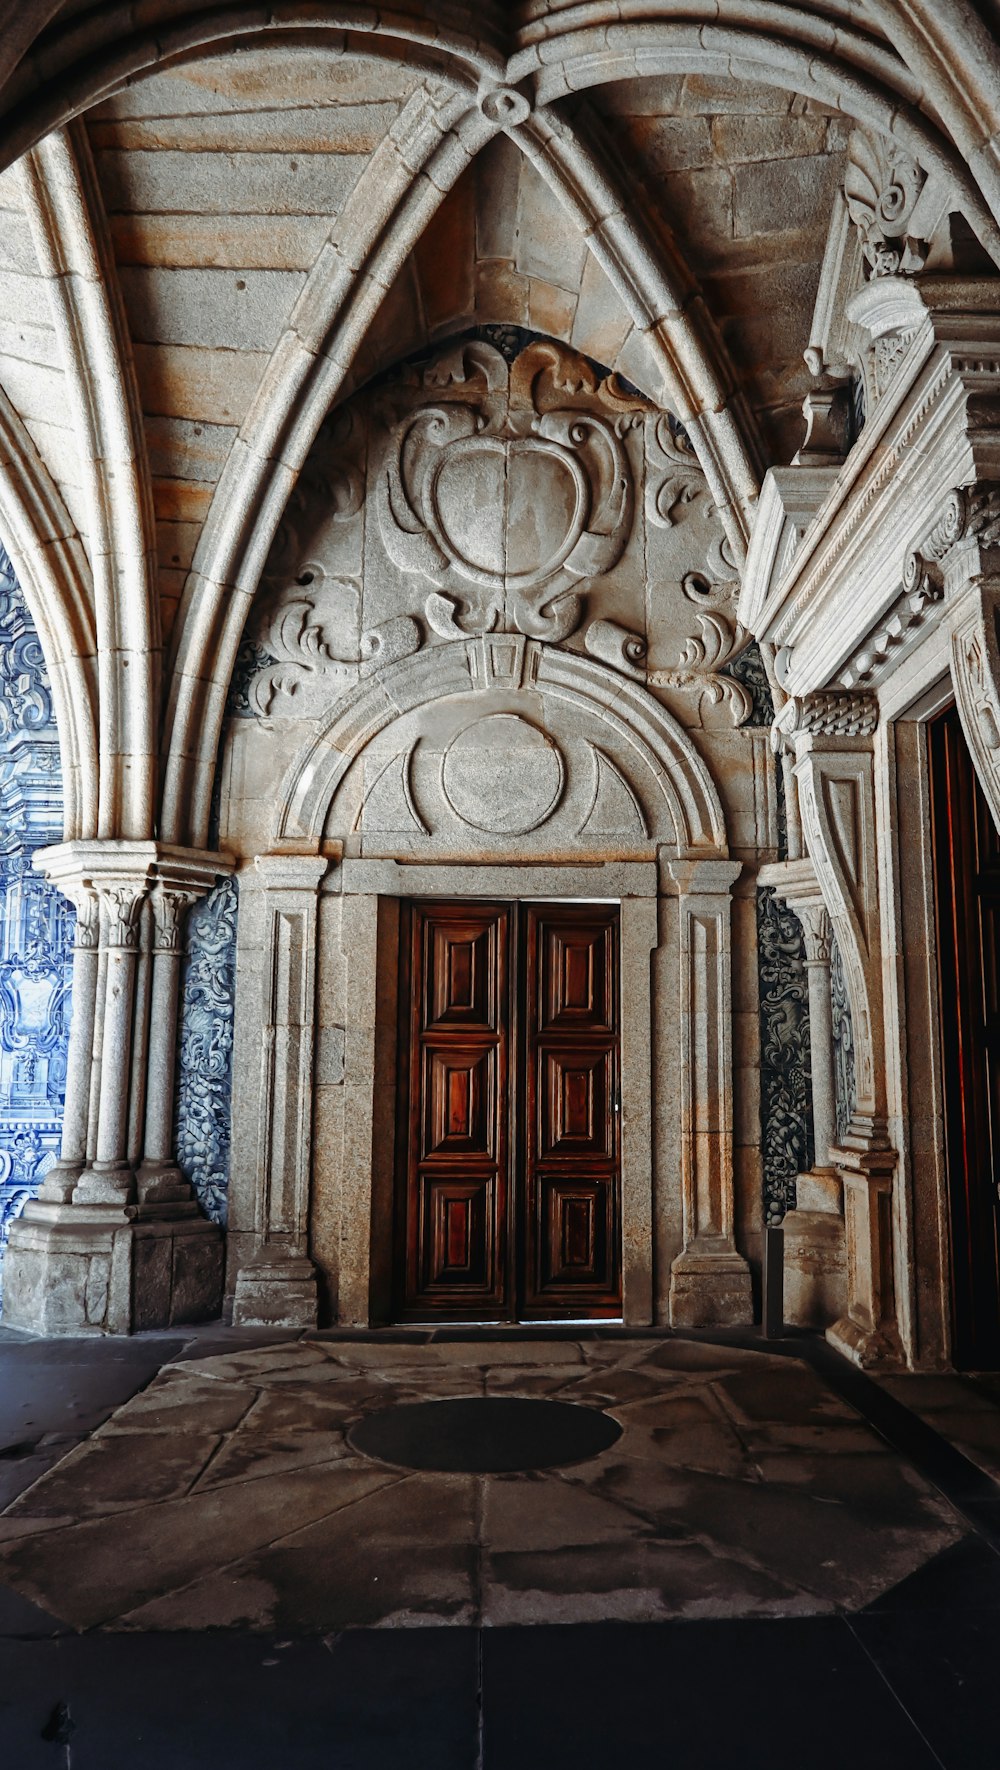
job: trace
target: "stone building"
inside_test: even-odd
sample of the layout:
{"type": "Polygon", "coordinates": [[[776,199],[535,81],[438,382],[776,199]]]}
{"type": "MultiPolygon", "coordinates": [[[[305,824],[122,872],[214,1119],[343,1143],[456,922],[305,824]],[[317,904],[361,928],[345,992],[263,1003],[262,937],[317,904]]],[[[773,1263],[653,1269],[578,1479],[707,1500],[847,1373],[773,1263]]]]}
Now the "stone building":
{"type": "Polygon", "coordinates": [[[759,1309],[763,1226],[784,1223],[786,1313],[865,1365],[996,1365],[1000,1352],[995,1123],[1000,791],[1000,59],[987,8],[964,0],[440,3],[104,7],[0,4],[0,541],[1,805],[0,1102],[3,1322],[42,1334],[122,1333],[225,1315],[244,1325],[607,1319],[688,1327],[749,1324],[759,1309]]]}

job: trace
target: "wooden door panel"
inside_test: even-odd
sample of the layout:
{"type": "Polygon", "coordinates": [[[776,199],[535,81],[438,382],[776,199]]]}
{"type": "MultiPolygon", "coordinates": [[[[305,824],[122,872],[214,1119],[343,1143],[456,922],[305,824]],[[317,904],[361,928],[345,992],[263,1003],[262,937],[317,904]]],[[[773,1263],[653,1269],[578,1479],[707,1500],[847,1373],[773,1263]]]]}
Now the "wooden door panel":
{"type": "Polygon", "coordinates": [[[525,1319],[619,1315],[621,1308],[620,1242],[619,1031],[619,912],[616,906],[553,905],[528,909],[524,920],[526,973],[523,1059],[526,1078],[526,1139],[521,1217],[521,1310],[525,1319]]]}
{"type": "Polygon", "coordinates": [[[615,1274],[608,1260],[614,1245],[614,1217],[610,1186],[600,1182],[589,1184],[540,1170],[537,1179],[540,1224],[542,1232],[539,1266],[546,1279],[547,1295],[561,1294],[567,1304],[576,1303],[579,1287],[603,1292],[614,1288],[615,1274]]]}
{"type": "Polygon", "coordinates": [[[956,710],[951,708],[929,726],[934,838],[938,960],[951,1256],[953,1336],[952,1357],[958,1368],[998,1368],[1000,1359],[1000,989],[1000,840],[976,776],[956,710]]]}
{"type": "Polygon", "coordinates": [[[561,926],[550,918],[535,925],[543,943],[538,958],[541,983],[537,1031],[562,1030],[611,1033],[617,1024],[617,1005],[614,998],[616,968],[613,951],[617,926],[587,912],[582,919],[561,926]]]}
{"type": "Polygon", "coordinates": [[[400,1090],[398,1122],[397,1315],[404,1320],[448,1315],[487,1320],[504,1319],[508,1311],[507,1221],[509,1174],[508,1071],[510,1027],[508,966],[511,912],[506,905],[414,904],[403,906],[400,993],[400,1090]]]}
{"type": "Polygon", "coordinates": [[[424,1031],[458,1028],[468,1031],[476,1029],[495,1034],[499,1032],[502,1007],[500,983],[502,967],[499,946],[504,933],[494,913],[486,923],[475,910],[462,908],[451,922],[441,912],[432,910],[426,914],[424,963],[425,989],[424,1031]]]}
{"type": "Polygon", "coordinates": [[[540,1114],[538,1158],[544,1160],[556,1157],[572,1160],[584,1155],[611,1160],[613,1156],[612,1098],[614,1062],[614,1050],[606,1046],[595,1051],[561,1045],[556,1048],[542,1047],[540,1051],[541,1081],[539,1098],[540,1114]]]}
{"type": "Polygon", "coordinates": [[[492,1177],[471,1177],[464,1179],[427,1173],[422,1177],[420,1241],[422,1253],[421,1292],[425,1298],[451,1305],[459,1295],[466,1302],[495,1294],[497,1287],[497,1252],[494,1232],[496,1220],[495,1182],[492,1177]]]}
{"type": "Polygon", "coordinates": [[[498,1108],[496,1079],[498,1052],[496,1046],[469,1050],[456,1045],[437,1049],[424,1046],[423,1094],[425,1109],[422,1157],[425,1161],[435,1156],[480,1154],[495,1161],[497,1157],[498,1108]]]}
{"type": "Polygon", "coordinates": [[[401,1319],[536,1319],[617,1315],[621,1309],[620,1232],[618,908],[611,906],[552,905],[526,908],[516,920],[513,905],[414,903],[403,907],[401,957],[397,1313],[401,1319]]]}

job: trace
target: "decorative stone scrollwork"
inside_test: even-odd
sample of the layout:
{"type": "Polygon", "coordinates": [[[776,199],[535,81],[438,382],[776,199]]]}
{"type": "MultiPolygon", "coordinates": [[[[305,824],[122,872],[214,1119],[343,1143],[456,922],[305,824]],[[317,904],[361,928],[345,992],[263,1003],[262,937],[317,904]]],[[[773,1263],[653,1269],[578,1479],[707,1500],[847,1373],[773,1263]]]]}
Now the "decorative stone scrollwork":
{"type": "Polygon", "coordinates": [[[699,614],[700,637],[690,636],[686,642],[677,669],[656,671],[653,679],[659,686],[696,689],[713,707],[724,703],[734,728],[747,723],[755,711],[753,693],[737,677],[721,672],[737,658],[750,636],[742,627],[713,612],[699,614]]]}
{"type": "Polygon", "coordinates": [[[647,643],[645,638],[609,620],[595,620],[587,629],[584,642],[587,650],[592,656],[637,680],[645,680],[645,661],[647,653],[647,643]]]}
{"type": "Polygon", "coordinates": [[[595,375],[582,360],[554,345],[530,344],[510,368],[500,353],[483,342],[468,342],[427,370],[424,384],[438,396],[407,414],[394,428],[376,491],[379,522],[385,550],[398,567],[431,583],[424,610],[431,628],[445,638],[504,629],[554,643],[567,638],[584,614],[580,586],[608,571],[620,555],[631,529],[633,501],[632,473],[614,421],[582,406],[555,405],[552,399],[587,393],[591,408],[599,397],[595,375]]]}
{"type": "Polygon", "coordinates": [[[850,138],[844,188],[848,210],[858,232],[869,276],[873,279],[913,274],[923,268],[929,245],[908,230],[927,175],[907,152],[855,129],[850,138]]]}

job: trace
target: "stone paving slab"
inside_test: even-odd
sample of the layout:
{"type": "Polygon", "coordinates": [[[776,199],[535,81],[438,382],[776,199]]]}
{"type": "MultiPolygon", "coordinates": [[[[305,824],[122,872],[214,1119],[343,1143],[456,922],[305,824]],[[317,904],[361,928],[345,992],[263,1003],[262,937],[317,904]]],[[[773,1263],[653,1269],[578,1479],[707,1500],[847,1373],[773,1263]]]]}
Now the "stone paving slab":
{"type": "Polygon", "coordinates": [[[166,1365],[146,1388],[16,1497],[0,1517],[0,1583],[71,1629],[157,1630],[244,1629],[302,1634],[350,1628],[462,1627],[820,1615],[859,1610],[964,1536],[965,1525],[950,1505],[799,1360],[678,1340],[552,1341],[540,1337],[512,1342],[385,1342],[306,1338],[166,1365]],[[345,1441],[351,1425],[375,1408],[458,1395],[550,1397],[607,1410],[624,1428],[609,1450],[573,1466],[498,1476],[411,1473],[362,1456],[345,1441]]]}

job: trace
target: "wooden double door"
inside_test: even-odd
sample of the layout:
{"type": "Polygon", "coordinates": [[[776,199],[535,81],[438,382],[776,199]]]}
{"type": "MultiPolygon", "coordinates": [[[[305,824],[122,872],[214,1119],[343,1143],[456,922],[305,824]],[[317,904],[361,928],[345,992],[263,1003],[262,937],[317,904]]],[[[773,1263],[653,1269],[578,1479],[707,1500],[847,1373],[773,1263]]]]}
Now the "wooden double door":
{"type": "Polygon", "coordinates": [[[526,1320],[615,1317],[621,1314],[619,909],[607,904],[522,904],[434,901],[405,903],[402,914],[396,1217],[396,1314],[399,1319],[526,1320]]]}

